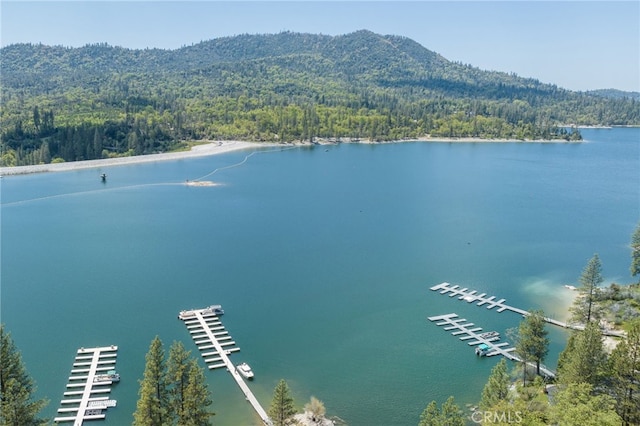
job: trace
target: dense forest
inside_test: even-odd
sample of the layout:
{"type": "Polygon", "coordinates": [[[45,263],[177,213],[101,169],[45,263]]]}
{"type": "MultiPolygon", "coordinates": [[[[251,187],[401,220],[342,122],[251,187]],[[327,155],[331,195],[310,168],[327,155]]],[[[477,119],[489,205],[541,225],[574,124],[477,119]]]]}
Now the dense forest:
{"type": "Polygon", "coordinates": [[[635,94],[614,91],[574,92],[512,74],[485,71],[448,60],[405,37],[383,36],[365,30],[341,36],[330,36],[284,32],[270,35],[244,35],[216,39],[173,50],[150,49],[136,50],[97,44],[76,48],[35,44],[16,44],[2,48],[0,131],[1,165],[8,166],[102,158],[185,149],[190,141],[231,139],[269,142],[314,141],[321,139],[368,139],[376,141],[423,137],[465,137],[525,139],[580,139],[580,133],[562,125],[640,125],[640,102],[635,94]]]}

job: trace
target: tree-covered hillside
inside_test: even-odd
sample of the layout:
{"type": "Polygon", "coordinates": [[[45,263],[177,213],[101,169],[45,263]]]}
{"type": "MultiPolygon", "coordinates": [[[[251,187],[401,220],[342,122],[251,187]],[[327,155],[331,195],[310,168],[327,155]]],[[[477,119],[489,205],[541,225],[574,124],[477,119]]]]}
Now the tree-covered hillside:
{"type": "Polygon", "coordinates": [[[243,35],[212,40],[174,50],[149,49],[135,50],[101,44],[74,48],[27,44],[11,45],[0,49],[2,99],[0,118],[2,145],[2,165],[17,165],[56,161],[66,161],[158,152],[181,148],[187,140],[236,139],[259,141],[313,141],[319,138],[342,138],[386,140],[424,136],[531,139],[578,138],[557,125],[571,123],[587,125],[619,125],[640,124],[640,106],[637,100],[624,97],[612,98],[573,92],[510,74],[485,71],[450,61],[407,38],[360,31],[345,36],[329,36],[286,32],[272,35],[243,35]]]}

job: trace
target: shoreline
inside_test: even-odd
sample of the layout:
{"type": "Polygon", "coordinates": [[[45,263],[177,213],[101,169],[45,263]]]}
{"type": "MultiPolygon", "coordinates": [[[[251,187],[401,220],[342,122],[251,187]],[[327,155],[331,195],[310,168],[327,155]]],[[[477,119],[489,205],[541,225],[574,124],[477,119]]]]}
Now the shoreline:
{"type": "Polygon", "coordinates": [[[427,136],[423,137],[390,141],[373,141],[366,139],[338,138],[318,138],[313,142],[301,142],[301,141],[285,143],[234,141],[214,141],[194,146],[188,151],[184,151],[102,159],[86,160],[69,162],[7,167],[0,167],[0,177],[40,173],[73,171],[85,169],[138,164],[162,161],[177,160],[215,155],[246,149],[269,147],[290,147],[294,146],[305,147],[317,145],[336,145],[344,143],[357,144],[387,144],[416,142],[437,143],[569,143],[580,143],[584,141],[548,140],[486,139],[469,137],[459,138],[432,137],[427,136]]]}

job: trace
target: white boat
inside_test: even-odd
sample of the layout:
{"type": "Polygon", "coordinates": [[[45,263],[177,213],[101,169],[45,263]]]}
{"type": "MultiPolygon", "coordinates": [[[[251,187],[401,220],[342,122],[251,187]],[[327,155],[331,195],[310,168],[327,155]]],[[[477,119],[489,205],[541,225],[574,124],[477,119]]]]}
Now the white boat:
{"type": "Polygon", "coordinates": [[[223,315],[224,311],[221,305],[212,305],[208,307],[203,309],[182,310],[177,317],[182,320],[188,319],[194,317],[196,312],[200,312],[203,315],[207,315],[211,314],[218,315],[223,315]]]}
{"type": "Polygon", "coordinates": [[[246,378],[248,379],[252,379],[254,377],[254,373],[252,371],[250,366],[246,363],[242,363],[237,366],[237,368],[238,372],[246,378]]]}
{"type": "Polygon", "coordinates": [[[489,332],[484,333],[477,335],[481,338],[486,339],[498,337],[500,336],[500,333],[496,331],[491,331],[489,332]]]}
{"type": "Polygon", "coordinates": [[[105,374],[98,374],[94,376],[94,380],[93,381],[94,383],[105,382],[119,382],[120,380],[120,375],[115,371],[117,370],[110,370],[105,374]]]}

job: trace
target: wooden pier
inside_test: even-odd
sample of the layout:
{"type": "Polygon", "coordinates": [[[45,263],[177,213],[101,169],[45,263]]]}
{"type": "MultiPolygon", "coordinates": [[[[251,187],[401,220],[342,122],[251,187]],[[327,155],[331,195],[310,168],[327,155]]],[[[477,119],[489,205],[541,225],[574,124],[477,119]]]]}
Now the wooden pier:
{"type": "MultiPolygon", "coordinates": [[[[524,362],[514,353],[515,347],[509,347],[509,342],[495,343],[501,338],[497,336],[493,337],[482,337],[482,328],[477,326],[473,323],[468,321],[464,318],[460,318],[454,313],[429,317],[428,320],[434,322],[439,326],[444,326],[444,330],[449,331],[454,330],[451,335],[458,336],[460,340],[467,341],[468,346],[474,346],[484,344],[490,348],[482,355],[488,357],[497,355],[501,355],[510,360],[518,362],[524,362]]],[[[540,371],[548,377],[554,378],[556,373],[541,364],[540,371]]],[[[526,365],[535,366],[531,362],[526,365]]]]}
{"type": "Polygon", "coordinates": [[[61,415],[53,419],[55,423],[73,422],[75,426],[81,426],[85,420],[105,419],[105,410],[116,405],[116,400],[110,400],[108,396],[103,396],[110,393],[112,380],[100,380],[96,376],[104,374],[115,367],[118,346],[106,346],[108,347],[84,348],[78,349],[66,387],[69,391],[64,392],[64,397],[61,401],[61,407],[56,412],[61,415]]]}
{"type": "Polygon", "coordinates": [[[273,425],[267,414],[242,377],[229,357],[232,353],[240,350],[235,344],[222,325],[217,315],[204,309],[196,310],[188,311],[194,314],[188,318],[181,318],[185,323],[191,335],[199,349],[203,358],[209,369],[215,369],[225,367],[231,374],[245,396],[246,400],[250,403],[265,425],[269,426],[273,425]]]}

